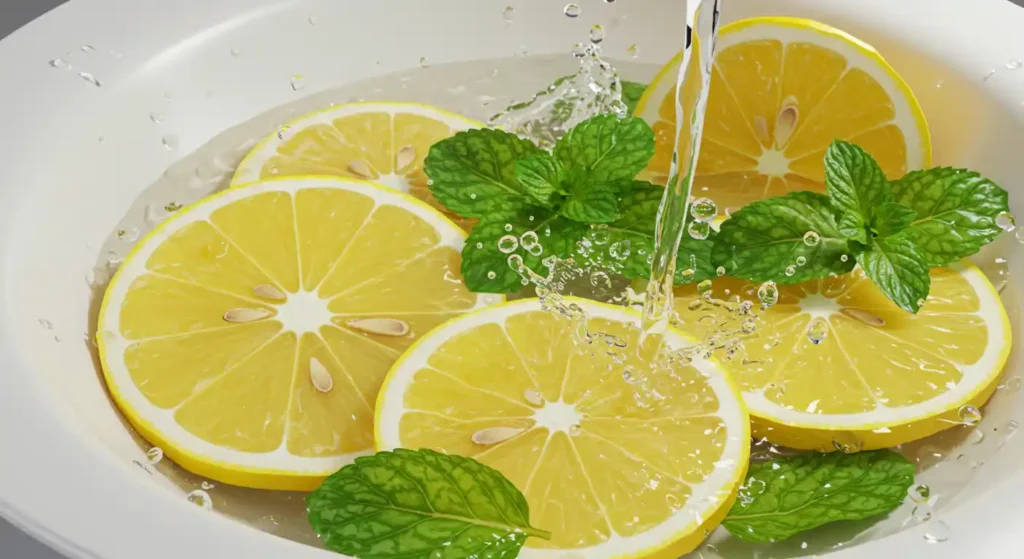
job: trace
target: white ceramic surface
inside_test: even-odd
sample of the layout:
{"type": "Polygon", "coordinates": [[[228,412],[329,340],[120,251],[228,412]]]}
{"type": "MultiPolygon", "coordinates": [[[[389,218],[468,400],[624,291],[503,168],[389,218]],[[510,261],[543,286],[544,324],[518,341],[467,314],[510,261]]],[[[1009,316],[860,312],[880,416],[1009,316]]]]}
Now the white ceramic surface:
{"type": "MultiPolygon", "coordinates": [[[[0,43],[0,123],[0,234],[2,287],[0,347],[0,514],[70,556],[108,559],[181,557],[314,558],[335,555],[274,537],[189,505],[172,484],[138,473],[131,461],[145,459],[106,400],[85,343],[89,298],[84,276],[95,260],[100,243],[142,188],[154,181],[168,165],[222,130],[270,108],[326,88],[415,66],[424,55],[433,63],[497,58],[522,52],[561,53],[592,24],[625,15],[606,42],[607,50],[621,52],[631,43],[640,43],[643,61],[665,61],[680,45],[681,22],[665,15],[677,12],[679,0],[585,1],[578,21],[560,15],[563,3],[550,0],[351,0],[74,0],[0,43]],[[180,146],[172,153],[160,141],[169,131],[180,136],[180,146]],[[505,5],[517,6],[515,23],[509,27],[500,15],[505,5]],[[288,82],[293,74],[305,75],[306,90],[296,93],[288,82]],[[52,68],[47,61],[65,55],[75,71],[52,68]],[[157,109],[169,115],[164,127],[154,126],[148,115],[157,109]],[[91,73],[103,83],[100,88],[78,77],[79,70],[91,73]],[[53,331],[40,327],[40,317],[54,323],[53,331]],[[93,45],[97,50],[83,54],[80,45],[93,45]]],[[[1024,71],[1004,71],[1006,61],[1024,57],[1024,10],[999,0],[727,0],[726,20],[762,13],[813,17],[855,33],[881,49],[918,94],[932,127],[936,162],[977,168],[1009,189],[1016,214],[1024,216],[1024,181],[1017,172],[1024,133],[1024,71]]],[[[943,545],[925,544],[922,526],[836,554],[843,557],[975,557],[1011,557],[1024,543],[1024,437],[1009,442],[942,514],[954,533],[943,545]]],[[[1007,242],[1015,289],[1024,289],[1018,244],[1007,242]]]]}

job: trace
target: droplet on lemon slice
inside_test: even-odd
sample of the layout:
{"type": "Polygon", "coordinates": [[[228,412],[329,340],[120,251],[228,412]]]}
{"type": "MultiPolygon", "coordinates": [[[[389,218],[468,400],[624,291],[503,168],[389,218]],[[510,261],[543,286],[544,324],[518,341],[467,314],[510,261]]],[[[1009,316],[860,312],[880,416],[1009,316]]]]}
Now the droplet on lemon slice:
{"type": "Polygon", "coordinates": [[[106,381],[118,406],[143,435],[186,469],[230,484],[275,489],[310,489],[356,456],[372,452],[373,405],[385,374],[404,349],[440,322],[502,298],[470,293],[459,279],[460,253],[466,234],[426,204],[386,188],[349,179],[314,177],[273,180],[223,192],[178,212],[137,244],[107,288],[97,326],[100,355],[106,381]]]}
{"type": "Polygon", "coordinates": [[[582,299],[568,299],[589,314],[588,330],[595,335],[589,343],[576,344],[578,324],[542,309],[539,300],[530,299],[473,312],[439,327],[410,348],[389,373],[378,399],[375,424],[378,451],[396,448],[428,448],[471,457],[500,471],[527,496],[531,524],[554,533],[551,541],[529,539],[521,557],[568,556],[594,558],[633,556],[675,558],[695,548],[727,512],[746,470],[749,453],[749,419],[734,384],[714,363],[701,361],[690,366],[677,363],[655,370],[655,348],[676,349],[693,342],[674,330],[639,347],[639,313],[582,299]]]}
{"type": "Polygon", "coordinates": [[[428,187],[428,179],[423,170],[423,162],[431,145],[460,131],[485,126],[480,123],[432,106],[417,103],[367,102],[340,105],[300,117],[284,125],[257,145],[241,162],[232,180],[232,185],[237,186],[261,179],[307,175],[330,175],[372,181],[409,194],[430,204],[466,230],[475,221],[464,219],[448,210],[434,198],[428,187]]]}
{"type": "MultiPolygon", "coordinates": [[[[979,269],[965,261],[950,268],[934,268],[931,273],[931,291],[919,314],[908,313],[891,302],[859,269],[840,277],[778,287],[778,302],[759,315],[753,333],[738,335],[743,349],[723,364],[740,387],[752,415],[754,435],[791,448],[849,452],[889,447],[918,439],[966,422],[963,414],[971,415],[991,397],[1010,351],[1012,335],[1007,315],[996,291],[979,269]]],[[[692,311],[698,296],[693,288],[679,288],[676,307],[687,323],[739,331],[740,326],[718,307],[704,304],[692,311]]],[[[713,296],[758,302],[758,285],[725,278],[714,281],[713,296]]],[[[690,333],[703,337],[704,331],[690,333]]]]}
{"type": "MultiPolygon", "coordinates": [[[[839,30],[811,20],[782,17],[764,17],[738,21],[723,27],[719,33],[693,195],[712,198],[722,210],[737,209],[750,202],[796,190],[824,191],[823,155],[832,139],[854,141],[875,157],[890,179],[930,165],[930,139],[927,124],[917,101],[905,82],[872,47],[839,30]]],[[[649,122],[656,133],[656,151],[643,177],[659,184],[666,183],[675,135],[676,76],[682,59],[680,54],[663,68],[640,100],[635,113],[649,122]]],[[[701,81],[696,60],[689,65],[687,87],[680,99],[685,111],[692,110],[701,81]]],[[[681,137],[690,137],[690,121],[684,120],[681,137]]]]}

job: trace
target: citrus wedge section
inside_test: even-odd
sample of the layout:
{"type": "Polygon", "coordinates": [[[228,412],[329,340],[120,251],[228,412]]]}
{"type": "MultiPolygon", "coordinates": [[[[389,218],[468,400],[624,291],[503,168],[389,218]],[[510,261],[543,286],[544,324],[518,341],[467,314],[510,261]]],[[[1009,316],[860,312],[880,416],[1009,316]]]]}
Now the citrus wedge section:
{"type": "Polygon", "coordinates": [[[272,180],[223,192],[180,211],[139,242],[107,288],[97,326],[100,355],[106,382],[116,402],[132,424],[151,442],[188,470],[231,484],[276,489],[310,489],[353,458],[372,451],[373,405],[385,374],[404,349],[439,322],[502,299],[470,293],[459,280],[460,252],[466,233],[421,201],[369,183],[328,176],[272,180]]]}
{"type": "Polygon", "coordinates": [[[670,351],[692,342],[675,330],[639,345],[639,313],[582,299],[567,299],[588,313],[589,342],[578,343],[579,324],[542,309],[540,300],[530,299],[477,311],[444,324],[412,346],[392,369],[379,396],[376,417],[377,449],[428,448],[472,457],[502,472],[524,493],[531,508],[531,524],[554,533],[551,541],[529,539],[521,557],[676,557],[695,548],[726,513],[743,478],[749,454],[749,419],[734,384],[714,363],[701,361],[690,366],[677,363],[656,367],[658,350],[670,351]]]}

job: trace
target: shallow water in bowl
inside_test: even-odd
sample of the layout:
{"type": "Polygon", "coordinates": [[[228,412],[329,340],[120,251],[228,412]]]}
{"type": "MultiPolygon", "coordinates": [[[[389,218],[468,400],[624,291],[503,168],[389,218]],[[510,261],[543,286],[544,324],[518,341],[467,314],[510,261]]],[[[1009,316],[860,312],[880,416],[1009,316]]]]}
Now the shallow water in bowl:
{"type": "MultiPolygon", "coordinates": [[[[527,99],[557,79],[576,70],[576,62],[565,56],[530,56],[417,68],[313,94],[264,113],[217,136],[196,151],[181,158],[154,183],[143,190],[122,220],[113,227],[88,278],[94,288],[90,321],[93,326],[103,291],[113,271],[135,242],[177,209],[227,187],[237,165],[252,146],[291,119],[336,104],[358,101],[412,101],[430,104],[483,121],[513,102],[527,99]]],[[[983,466],[984,462],[1006,442],[1018,422],[1024,421],[1015,405],[1020,378],[1003,378],[1000,388],[984,410],[984,418],[976,427],[958,426],[937,435],[904,446],[898,450],[917,465],[918,481],[931,489],[927,506],[910,501],[885,519],[829,525],[781,543],[758,547],[729,537],[720,529],[693,557],[792,557],[819,553],[882,537],[926,519],[924,512],[931,508],[933,517],[940,516],[943,507],[983,466]]],[[[306,523],[304,494],[247,489],[224,485],[189,473],[165,458],[154,463],[138,462],[140,475],[164,476],[186,494],[205,490],[215,511],[275,535],[318,547],[318,539],[306,523]]],[[[995,260],[1013,240],[1007,235],[974,259],[998,288],[1006,284],[1005,267],[995,260]]],[[[659,67],[615,60],[622,78],[647,83],[659,67]]],[[[1018,326],[1018,296],[1008,288],[1001,292],[1015,331],[1018,326]]],[[[145,452],[151,447],[132,430],[132,435],[145,452]]],[[[1013,371],[1018,357],[1015,349],[1006,370],[1013,371]]],[[[173,144],[173,132],[165,137],[173,144]]],[[[755,445],[754,452],[768,450],[755,445]]]]}

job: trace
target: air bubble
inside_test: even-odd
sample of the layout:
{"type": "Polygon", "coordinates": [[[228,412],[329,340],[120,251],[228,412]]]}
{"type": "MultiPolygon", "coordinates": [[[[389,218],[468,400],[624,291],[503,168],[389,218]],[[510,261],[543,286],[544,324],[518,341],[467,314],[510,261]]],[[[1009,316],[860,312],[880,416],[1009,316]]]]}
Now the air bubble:
{"type": "Polygon", "coordinates": [[[796,269],[795,265],[790,265],[785,268],[785,275],[789,277],[795,275],[796,269]]]}
{"type": "Polygon", "coordinates": [[[947,541],[951,535],[951,531],[948,525],[941,521],[935,521],[930,523],[928,529],[924,535],[925,540],[930,543],[939,543],[947,541]]]}
{"type": "Polygon", "coordinates": [[[807,261],[805,257],[803,256],[798,256],[796,259],[796,264],[797,266],[801,266],[805,265],[807,261]]]}
{"type": "Polygon", "coordinates": [[[840,256],[840,260],[843,262],[847,262],[849,260],[849,256],[846,254],[844,254],[840,256]]]}
{"type": "Polygon", "coordinates": [[[507,232],[511,232],[513,229],[513,228],[512,224],[508,223],[507,222],[504,226],[504,230],[507,232]]]}
{"type": "Polygon", "coordinates": [[[918,504],[928,503],[930,496],[930,486],[923,484],[915,484],[908,489],[908,495],[911,501],[918,504]]]}
{"type": "Polygon", "coordinates": [[[958,414],[963,425],[972,426],[977,425],[982,419],[982,413],[974,405],[965,405],[959,409],[958,414]]]}
{"type": "Polygon", "coordinates": [[[491,280],[495,279],[497,275],[496,272],[492,271],[489,271],[487,274],[488,279],[492,279],[491,280]]]}
{"type": "Polygon", "coordinates": [[[159,463],[164,458],[164,453],[162,449],[158,447],[152,447],[146,454],[148,460],[150,464],[155,465],[159,463]]]}
{"type": "Polygon", "coordinates": [[[820,236],[817,232],[813,231],[809,231],[804,234],[803,241],[807,246],[817,246],[820,242],[820,236]]]}
{"type": "Polygon", "coordinates": [[[701,198],[694,201],[691,205],[691,213],[696,221],[712,221],[718,214],[718,209],[716,203],[707,198],[701,198]]]}
{"type": "Polygon", "coordinates": [[[778,291],[776,283],[772,281],[768,281],[761,284],[757,291],[758,298],[765,307],[769,307],[776,304],[778,301],[778,291]]]}
{"type": "Polygon", "coordinates": [[[705,221],[692,221],[688,228],[688,232],[691,238],[699,240],[706,240],[710,235],[711,228],[709,223],[705,221]]]}
{"type": "Polygon", "coordinates": [[[212,500],[209,494],[205,491],[200,489],[201,490],[195,490],[187,494],[186,498],[189,502],[206,510],[211,510],[213,507],[212,500]]]}
{"type": "Polygon", "coordinates": [[[512,235],[505,235],[499,239],[497,246],[500,251],[505,254],[510,254],[518,248],[519,244],[518,239],[512,235]]]}
{"type": "Polygon", "coordinates": [[[528,231],[521,236],[519,240],[520,243],[523,248],[528,251],[531,251],[539,246],[539,239],[537,234],[533,231],[528,231]]]}
{"type": "Polygon", "coordinates": [[[624,260],[629,257],[631,250],[631,241],[627,239],[624,240],[616,241],[609,246],[608,251],[608,255],[617,260],[624,260]]]}
{"type": "Polygon", "coordinates": [[[569,3],[564,8],[564,13],[567,17],[574,18],[578,17],[581,11],[579,6],[577,4],[573,4],[569,3]]]}
{"type": "Polygon", "coordinates": [[[724,276],[726,274],[726,270],[724,267],[720,266],[716,269],[716,275],[720,277],[724,276]]]}
{"type": "Polygon", "coordinates": [[[995,219],[996,225],[1006,232],[1012,232],[1015,228],[1015,219],[1013,215],[1007,211],[1003,211],[998,214],[995,219]]]}
{"type": "Polygon", "coordinates": [[[512,254],[507,258],[507,263],[510,268],[520,274],[525,268],[522,257],[517,254],[512,254]]]}
{"type": "Polygon", "coordinates": [[[819,317],[813,320],[808,327],[807,334],[809,341],[813,344],[817,345],[824,341],[828,333],[828,325],[825,319],[819,317]]]}

